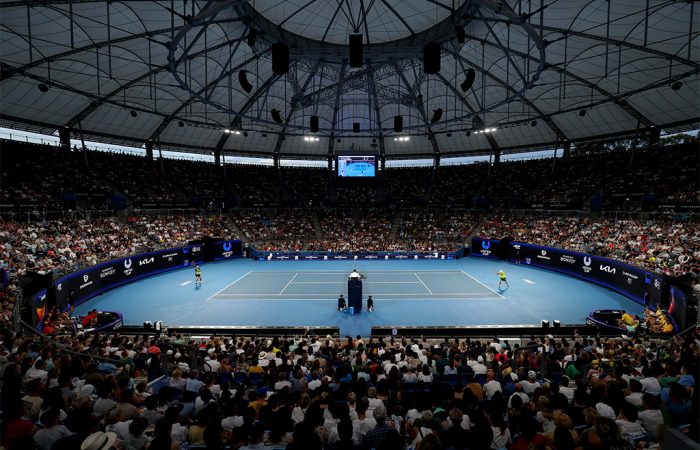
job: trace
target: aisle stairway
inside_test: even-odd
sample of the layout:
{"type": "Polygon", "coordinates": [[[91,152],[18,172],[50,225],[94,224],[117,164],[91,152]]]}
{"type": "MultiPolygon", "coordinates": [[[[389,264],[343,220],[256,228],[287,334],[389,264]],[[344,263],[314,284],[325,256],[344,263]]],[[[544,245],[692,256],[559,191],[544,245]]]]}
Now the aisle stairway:
{"type": "Polygon", "coordinates": [[[393,219],[392,227],[389,236],[389,242],[393,242],[396,240],[400,227],[403,216],[403,211],[399,210],[396,214],[393,219]]]}

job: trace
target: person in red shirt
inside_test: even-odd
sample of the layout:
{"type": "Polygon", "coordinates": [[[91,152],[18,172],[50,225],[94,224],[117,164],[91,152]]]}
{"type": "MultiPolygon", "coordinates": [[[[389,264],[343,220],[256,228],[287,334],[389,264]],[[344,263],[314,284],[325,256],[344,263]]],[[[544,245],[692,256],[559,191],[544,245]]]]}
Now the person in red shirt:
{"type": "Polygon", "coordinates": [[[97,319],[97,311],[98,310],[94,309],[91,311],[84,317],[83,318],[81,322],[84,328],[85,327],[90,327],[96,323],[97,319]]]}

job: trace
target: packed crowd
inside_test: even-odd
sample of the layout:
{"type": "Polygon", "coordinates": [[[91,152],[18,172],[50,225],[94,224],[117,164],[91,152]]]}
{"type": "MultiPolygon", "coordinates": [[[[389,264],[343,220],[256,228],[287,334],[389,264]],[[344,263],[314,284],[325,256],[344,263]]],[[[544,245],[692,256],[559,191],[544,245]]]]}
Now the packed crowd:
{"type": "Polygon", "coordinates": [[[700,224],[692,222],[678,222],[664,216],[656,221],[579,217],[556,217],[498,214],[479,216],[466,212],[446,212],[435,210],[408,210],[398,213],[390,209],[350,210],[296,208],[272,210],[241,210],[229,215],[152,217],[148,216],[130,217],[125,220],[98,217],[76,220],[50,220],[30,222],[0,221],[0,267],[20,272],[27,270],[46,272],[57,269],[64,272],[122,256],[170,246],[175,247],[206,236],[240,238],[261,250],[305,250],[346,252],[371,251],[453,251],[467,244],[475,228],[480,236],[494,238],[509,236],[518,241],[568,249],[608,257],[669,275],[700,274],[700,224]]]}
{"type": "Polygon", "coordinates": [[[396,241],[403,243],[406,250],[411,251],[455,251],[465,243],[476,223],[476,217],[467,213],[442,214],[431,211],[405,211],[400,221],[400,225],[396,241]]]}
{"type": "Polygon", "coordinates": [[[315,231],[309,214],[291,209],[285,209],[274,211],[251,211],[244,214],[239,212],[232,217],[236,225],[246,237],[248,242],[252,242],[258,250],[269,251],[284,251],[291,250],[296,251],[303,250],[306,243],[315,236],[315,231]]]}
{"type": "Polygon", "coordinates": [[[370,210],[365,212],[337,210],[319,210],[319,219],[322,238],[311,241],[308,246],[308,250],[340,252],[369,251],[397,250],[401,249],[401,245],[396,243],[391,237],[393,219],[382,210],[370,210]]]}
{"type": "Polygon", "coordinates": [[[589,339],[576,335],[558,340],[546,335],[528,340],[483,342],[474,340],[374,339],[303,336],[270,339],[228,338],[191,339],[176,335],[129,338],[117,335],[90,335],[58,336],[51,341],[14,335],[4,328],[0,345],[0,364],[4,370],[2,394],[2,444],[6,450],[97,449],[120,448],[153,450],[183,448],[233,449],[340,450],[544,449],[565,450],[657,448],[668,429],[681,429],[697,441],[698,392],[696,388],[700,336],[697,332],[662,343],[645,339],[589,339]]]}
{"type": "Polygon", "coordinates": [[[98,176],[85,169],[85,160],[80,152],[58,148],[1,140],[2,150],[2,168],[0,192],[0,204],[13,205],[20,209],[25,209],[25,205],[35,208],[40,205],[55,209],[62,209],[62,204],[66,204],[76,209],[78,199],[82,201],[83,206],[93,208],[109,207],[109,190],[98,176]]]}
{"type": "Polygon", "coordinates": [[[641,221],[612,218],[542,217],[500,215],[484,221],[480,235],[494,238],[510,236],[519,241],[573,250],[616,259],[651,270],[677,276],[689,273],[700,275],[700,227],[699,223],[679,222],[666,218],[656,221],[641,221]]]}
{"type": "Polygon", "coordinates": [[[249,207],[312,206],[413,208],[425,205],[485,209],[541,208],[580,209],[590,206],[594,209],[617,210],[628,208],[655,210],[662,205],[679,206],[697,205],[700,194],[697,174],[698,156],[693,143],[642,150],[618,150],[563,158],[502,162],[498,164],[483,163],[414,168],[393,168],[384,170],[376,180],[367,180],[361,185],[351,185],[345,180],[336,180],[327,169],[233,164],[217,167],[210,163],[157,159],[149,161],[142,156],[117,154],[93,151],[86,152],[12,142],[2,142],[10,150],[1,154],[3,171],[0,204],[29,204],[40,209],[74,209],[78,198],[83,201],[81,207],[118,207],[109,203],[113,196],[125,196],[137,206],[206,206],[212,204],[249,207]]]}
{"type": "Polygon", "coordinates": [[[26,223],[22,222],[0,221],[0,268],[19,274],[29,271],[44,273],[56,270],[66,273],[81,267],[93,265],[103,261],[160,248],[175,247],[206,236],[233,237],[225,218],[219,216],[180,216],[165,218],[141,217],[130,217],[123,221],[112,218],[98,218],[74,220],[57,220],[26,223]]]}

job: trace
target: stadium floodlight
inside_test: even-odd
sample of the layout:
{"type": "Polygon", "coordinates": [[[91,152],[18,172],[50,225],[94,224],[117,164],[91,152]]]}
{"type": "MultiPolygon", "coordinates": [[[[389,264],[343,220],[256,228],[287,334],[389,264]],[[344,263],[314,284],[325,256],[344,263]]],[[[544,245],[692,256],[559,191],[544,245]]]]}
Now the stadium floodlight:
{"type": "Polygon", "coordinates": [[[406,142],[410,140],[410,137],[408,136],[399,136],[401,137],[396,137],[395,136],[394,141],[399,142],[406,142]]]}

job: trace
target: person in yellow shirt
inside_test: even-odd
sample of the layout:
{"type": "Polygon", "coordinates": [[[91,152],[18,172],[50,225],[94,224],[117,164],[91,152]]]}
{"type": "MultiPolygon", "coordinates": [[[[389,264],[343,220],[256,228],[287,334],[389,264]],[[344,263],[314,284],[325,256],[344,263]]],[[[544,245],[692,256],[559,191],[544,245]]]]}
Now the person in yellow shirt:
{"type": "Polygon", "coordinates": [[[499,282],[498,286],[500,290],[502,283],[505,283],[507,288],[509,285],[506,279],[506,275],[504,271],[502,269],[495,273],[499,276],[499,282]]]}
{"type": "Polygon", "coordinates": [[[619,321],[619,324],[627,329],[628,332],[633,333],[635,332],[638,325],[639,325],[639,321],[635,317],[631,315],[624,311],[619,321]]]}

